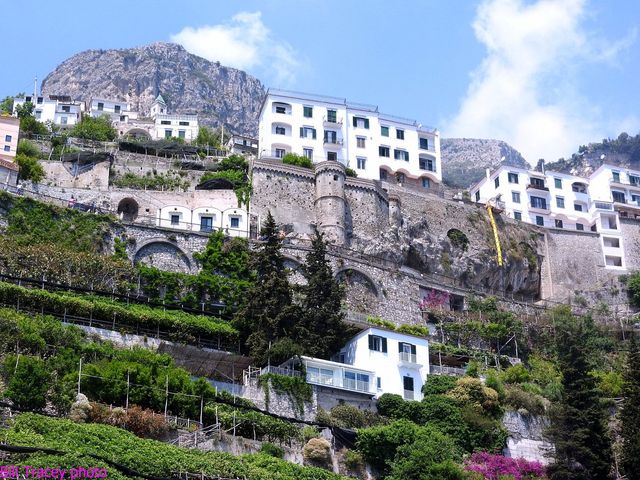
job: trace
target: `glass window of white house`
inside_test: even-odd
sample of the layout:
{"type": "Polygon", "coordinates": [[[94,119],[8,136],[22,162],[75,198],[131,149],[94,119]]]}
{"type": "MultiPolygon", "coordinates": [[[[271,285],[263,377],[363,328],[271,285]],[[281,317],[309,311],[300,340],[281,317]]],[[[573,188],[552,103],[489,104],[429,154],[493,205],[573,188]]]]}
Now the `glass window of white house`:
{"type": "Polygon", "coordinates": [[[385,146],[380,146],[379,149],[379,156],[382,157],[390,157],[390,148],[385,146]]]}
{"type": "Polygon", "coordinates": [[[389,127],[387,126],[381,126],[381,136],[389,137],[389,127]]]}
{"type": "Polygon", "coordinates": [[[337,152],[327,152],[327,160],[332,161],[337,161],[337,152]]]}
{"type": "Polygon", "coordinates": [[[354,116],[353,119],[353,127],[356,128],[362,128],[369,129],[369,119],[367,118],[354,116]]]}
{"type": "Polygon", "coordinates": [[[283,126],[276,126],[275,129],[275,134],[280,135],[285,135],[286,133],[286,128],[283,126]]]}
{"type": "Polygon", "coordinates": [[[532,196],[530,197],[531,201],[531,207],[534,208],[543,209],[547,210],[547,205],[546,200],[545,198],[532,196]]]}
{"type": "Polygon", "coordinates": [[[311,382],[326,385],[333,385],[333,370],[321,368],[317,367],[307,366],[306,370],[307,372],[307,380],[311,382]]]}
{"type": "Polygon", "coordinates": [[[574,210],[577,211],[581,212],[583,211],[583,207],[582,205],[578,203],[574,203],[574,210]]]}
{"type": "Polygon", "coordinates": [[[332,130],[325,130],[324,135],[324,142],[327,143],[333,144],[337,144],[337,132],[332,130]]]}
{"type": "Polygon", "coordinates": [[[281,114],[286,114],[286,107],[282,105],[276,105],[275,109],[276,113],[281,114]]]}
{"type": "Polygon", "coordinates": [[[559,219],[555,219],[555,227],[560,229],[563,228],[563,221],[559,219]]]}
{"type": "Polygon", "coordinates": [[[428,138],[422,138],[422,136],[419,140],[419,145],[420,149],[428,150],[429,148],[429,142],[428,138]]]}
{"type": "Polygon", "coordinates": [[[303,148],[303,156],[311,160],[313,157],[313,149],[309,148],[303,148]]]}
{"type": "Polygon", "coordinates": [[[344,386],[350,389],[361,391],[369,391],[369,375],[346,370],[344,372],[344,386]]]}
{"type": "Polygon", "coordinates": [[[559,178],[554,178],[554,184],[556,189],[562,189],[562,180],[559,178]]]}
{"type": "Polygon", "coordinates": [[[541,189],[546,189],[545,187],[545,183],[544,179],[534,177],[530,177],[530,185],[536,188],[541,189]]]}
{"type": "Polygon", "coordinates": [[[422,177],[421,182],[422,180],[422,187],[426,189],[429,189],[430,187],[430,179],[425,177],[422,177]]]}
{"type": "Polygon", "coordinates": [[[382,352],[387,352],[387,339],[383,337],[376,335],[368,335],[369,348],[370,350],[382,352]]]}
{"type": "Polygon", "coordinates": [[[303,109],[303,116],[306,118],[312,118],[313,114],[313,107],[309,106],[304,106],[303,109]]]}
{"type": "Polygon", "coordinates": [[[404,376],[403,379],[404,396],[405,400],[413,400],[414,396],[414,381],[413,377],[408,376],[404,376]]]}
{"type": "Polygon", "coordinates": [[[386,169],[379,169],[379,174],[380,180],[386,181],[388,177],[388,173],[386,169]]]}
{"type": "Polygon", "coordinates": [[[620,173],[615,171],[612,172],[613,180],[614,182],[619,183],[620,183],[620,173]]]}
{"type": "Polygon", "coordinates": [[[102,111],[104,108],[104,103],[100,102],[97,105],[97,110],[102,111]]]}
{"type": "Polygon", "coordinates": [[[120,113],[121,109],[121,106],[119,105],[115,105],[114,108],[114,113],[120,113]]]}
{"type": "Polygon", "coordinates": [[[171,225],[179,225],[180,221],[180,215],[178,214],[172,214],[171,217],[171,225]]]}
{"type": "Polygon", "coordinates": [[[168,139],[172,137],[173,135],[172,130],[170,129],[166,129],[165,132],[165,139],[168,139]]]}
{"type": "Polygon", "coordinates": [[[179,130],[178,133],[178,138],[185,139],[186,135],[186,131],[184,130],[179,130]]]}
{"type": "Polygon", "coordinates": [[[285,149],[280,148],[276,148],[275,150],[275,154],[276,158],[283,158],[285,154],[285,149]]]}
{"type": "Polygon", "coordinates": [[[394,149],[394,159],[399,160],[409,161],[409,152],[404,150],[396,149],[394,149]]]}
{"type": "Polygon", "coordinates": [[[161,125],[169,125],[172,123],[168,120],[161,120],[161,125]]]}
{"type": "Polygon", "coordinates": [[[6,135],[5,137],[5,141],[7,142],[11,142],[12,138],[12,136],[10,135],[6,135]]]}
{"type": "Polygon", "coordinates": [[[4,151],[6,152],[10,152],[10,147],[9,145],[5,145],[4,147],[4,151]]]}
{"type": "Polygon", "coordinates": [[[416,346],[412,344],[404,342],[398,342],[400,359],[407,362],[416,363],[416,346]]]}
{"type": "Polygon", "coordinates": [[[565,207],[564,197],[557,196],[556,199],[556,203],[558,208],[560,208],[564,209],[565,207]]]}
{"type": "Polygon", "coordinates": [[[337,123],[337,112],[336,110],[328,109],[327,112],[327,121],[331,123],[337,123]]]}
{"type": "Polygon", "coordinates": [[[514,211],[514,219],[518,221],[521,221],[522,219],[522,213],[518,211],[514,211]]]}
{"type": "Polygon", "coordinates": [[[404,140],[404,130],[400,129],[396,129],[396,137],[397,139],[404,140]]]}
{"type": "Polygon", "coordinates": [[[494,181],[494,184],[495,188],[498,188],[500,184],[499,177],[496,177],[494,181]]]}
{"type": "Polygon", "coordinates": [[[213,223],[213,217],[211,216],[201,216],[200,226],[200,230],[204,232],[208,232],[212,231],[213,223]]]}
{"type": "Polygon", "coordinates": [[[365,148],[365,137],[357,137],[357,147],[360,148],[365,148]]]}
{"type": "Polygon", "coordinates": [[[519,182],[519,175],[516,173],[509,172],[508,175],[508,182],[511,183],[518,184],[519,182]]]}
{"type": "Polygon", "coordinates": [[[238,216],[231,216],[230,219],[230,227],[233,228],[239,228],[240,224],[240,217],[238,216]]]}
{"type": "Polygon", "coordinates": [[[512,202],[515,203],[520,203],[521,201],[520,193],[518,192],[512,192],[512,202]]]}
{"type": "Polygon", "coordinates": [[[613,201],[619,203],[626,203],[626,198],[625,193],[616,191],[612,191],[613,201]]]}
{"type": "Polygon", "coordinates": [[[434,159],[426,158],[420,158],[419,161],[419,168],[422,170],[431,171],[435,172],[435,161],[434,159]]]}
{"type": "Polygon", "coordinates": [[[576,230],[583,231],[584,231],[584,225],[579,223],[577,223],[576,226],[576,230]]]}
{"type": "Polygon", "coordinates": [[[317,136],[316,129],[312,127],[300,127],[300,137],[303,138],[309,138],[316,139],[317,136]]]}
{"type": "Polygon", "coordinates": [[[479,202],[480,198],[480,191],[477,191],[475,194],[475,201],[478,202],[479,202]]]}
{"type": "Polygon", "coordinates": [[[544,226],[544,218],[541,216],[536,216],[536,225],[540,226],[544,226]]]}
{"type": "Polygon", "coordinates": [[[366,168],[366,158],[361,157],[357,157],[357,168],[363,170],[366,168]]]}

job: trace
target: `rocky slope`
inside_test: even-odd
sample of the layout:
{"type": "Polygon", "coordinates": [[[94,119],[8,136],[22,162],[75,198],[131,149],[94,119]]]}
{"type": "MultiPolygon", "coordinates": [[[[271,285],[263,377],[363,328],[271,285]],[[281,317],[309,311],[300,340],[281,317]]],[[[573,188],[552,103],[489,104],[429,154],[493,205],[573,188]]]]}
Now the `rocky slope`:
{"type": "Polygon", "coordinates": [[[217,126],[221,124],[235,132],[256,135],[258,113],[265,91],[260,81],[243,71],[223,66],[189,53],[181,46],[169,43],[155,43],[142,47],[112,50],[88,50],[74,55],[61,64],[42,81],[42,91],[46,94],[67,94],[74,98],[88,101],[92,97],[112,98],[129,101],[133,108],[145,113],[157,95],[161,93],[172,113],[198,113],[203,124],[217,126]]]}
{"type": "Polygon", "coordinates": [[[493,169],[502,164],[528,168],[528,164],[519,152],[503,141],[490,139],[454,138],[442,138],[441,143],[441,149],[444,183],[452,187],[465,188],[484,177],[486,168],[493,169]]]}
{"type": "Polygon", "coordinates": [[[605,139],[601,142],[597,143],[593,143],[579,148],[578,152],[573,154],[568,160],[562,158],[555,162],[547,163],[545,167],[546,169],[575,175],[588,176],[604,163],[637,170],[640,170],[640,134],[633,137],[625,133],[621,133],[617,139],[605,139]]]}

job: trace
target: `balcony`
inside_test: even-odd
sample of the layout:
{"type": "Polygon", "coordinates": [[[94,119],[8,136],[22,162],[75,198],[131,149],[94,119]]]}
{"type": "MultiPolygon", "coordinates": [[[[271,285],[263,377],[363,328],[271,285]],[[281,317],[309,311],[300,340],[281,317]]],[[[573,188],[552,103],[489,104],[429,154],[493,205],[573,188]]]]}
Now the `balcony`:
{"type": "Polygon", "coordinates": [[[364,381],[351,379],[343,378],[343,383],[342,388],[349,390],[354,391],[369,393],[370,391],[370,382],[366,382],[364,381]]]}
{"type": "Polygon", "coordinates": [[[440,375],[459,376],[463,376],[467,373],[465,368],[452,367],[435,365],[430,365],[430,374],[440,375]]]}
{"type": "Polygon", "coordinates": [[[375,395],[374,383],[375,377],[375,372],[358,369],[342,363],[306,357],[303,357],[304,364],[306,369],[306,379],[307,383],[320,386],[333,388],[363,393],[370,395],[375,395]]]}
{"type": "Polygon", "coordinates": [[[546,214],[550,213],[550,205],[545,203],[543,204],[536,204],[534,205],[530,203],[529,202],[528,207],[529,211],[536,213],[542,213],[546,214]]]}
{"type": "Polygon", "coordinates": [[[640,190],[640,181],[636,180],[635,179],[628,182],[624,182],[620,179],[611,179],[610,182],[610,187],[627,188],[636,189],[640,190]]]}
{"type": "Polygon", "coordinates": [[[531,183],[526,186],[527,190],[535,190],[540,191],[549,192],[549,188],[545,186],[544,185],[544,184],[531,183]]]}
{"type": "Polygon", "coordinates": [[[344,123],[341,117],[334,117],[324,116],[323,119],[323,124],[327,126],[340,126],[344,123]]]}
{"type": "Polygon", "coordinates": [[[343,144],[343,140],[340,140],[332,138],[324,138],[323,143],[326,145],[341,145],[343,144]]]}
{"type": "Polygon", "coordinates": [[[414,397],[415,395],[413,390],[404,390],[404,394],[403,396],[405,400],[414,400],[414,397]]]}
{"type": "Polygon", "coordinates": [[[592,209],[594,210],[605,211],[613,211],[613,203],[609,202],[598,201],[594,201],[592,205],[592,209]]]}
{"type": "Polygon", "coordinates": [[[407,367],[420,368],[423,366],[417,363],[417,358],[416,354],[405,352],[399,352],[399,365],[407,367]]]}

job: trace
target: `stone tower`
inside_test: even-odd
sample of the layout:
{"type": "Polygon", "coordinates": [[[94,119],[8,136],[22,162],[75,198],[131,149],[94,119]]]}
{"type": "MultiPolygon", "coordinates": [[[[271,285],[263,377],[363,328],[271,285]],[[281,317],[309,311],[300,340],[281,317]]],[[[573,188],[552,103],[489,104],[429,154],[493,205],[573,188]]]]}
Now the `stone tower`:
{"type": "Polygon", "coordinates": [[[389,223],[391,226],[400,227],[402,223],[401,202],[399,196],[394,194],[390,194],[388,198],[389,204],[389,223]]]}
{"type": "Polygon", "coordinates": [[[346,211],[346,206],[344,192],[345,181],[346,175],[344,166],[336,161],[327,161],[316,164],[315,169],[315,214],[318,231],[324,233],[327,241],[333,244],[340,245],[345,245],[346,241],[345,227],[346,211]]]}

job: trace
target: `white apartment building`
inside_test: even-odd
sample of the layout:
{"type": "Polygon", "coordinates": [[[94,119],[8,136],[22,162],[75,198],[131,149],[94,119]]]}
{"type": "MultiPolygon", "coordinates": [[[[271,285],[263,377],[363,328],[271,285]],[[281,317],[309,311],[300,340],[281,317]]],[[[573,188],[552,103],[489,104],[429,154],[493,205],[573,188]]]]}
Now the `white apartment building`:
{"type": "Polygon", "coordinates": [[[132,110],[128,102],[110,99],[92,98],[89,104],[89,115],[92,117],[108,116],[112,122],[128,123],[130,120],[134,120],[138,118],[138,113],[132,110]]]}
{"type": "Polygon", "coordinates": [[[484,203],[498,196],[500,201],[504,202],[504,212],[509,217],[547,228],[570,229],[598,232],[601,240],[604,266],[613,269],[625,269],[624,247],[619,218],[623,217],[640,219],[640,172],[610,165],[604,164],[587,178],[549,171],[543,173],[509,166],[502,166],[492,173],[488,171],[486,177],[472,186],[469,191],[473,202],[484,203]]]}
{"type": "Polygon", "coordinates": [[[77,101],[73,101],[70,96],[58,95],[53,95],[45,96],[42,95],[38,96],[32,96],[18,97],[14,98],[14,106],[13,114],[17,117],[17,107],[29,102],[34,105],[33,115],[39,121],[44,123],[50,122],[63,128],[72,127],[80,121],[81,115],[85,108],[84,102],[77,101]]]}
{"type": "Polygon", "coordinates": [[[394,174],[399,182],[430,188],[432,184],[441,184],[442,172],[440,156],[440,135],[437,129],[422,126],[417,121],[380,113],[377,106],[349,102],[345,99],[277,90],[269,90],[261,107],[259,119],[259,158],[282,158],[287,152],[305,156],[315,163],[330,160],[337,161],[355,170],[359,177],[386,181],[394,174]]]}
{"type": "Polygon", "coordinates": [[[155,123],[152,139],[168,139],[173,137],[180,138],[188,142],[194,141],[198,135],[199,127],[197,115],[187,114],[169,114],[166,103],[160,94],[151,105],[150,114],[155,123]]]}
{"type": "MultiPolygon", "coordinates": [[[[426,338],[396,332],[374,327],[370,327],[355,336],[342,348],[333,361],[305,357],[301,357],[305,367],[307,383],[324,387],[361,393],[373,397],[378,397],[385,393],[397,394],[408,400],[419,400],[423,398],[422,389],[429,371],[429,346],[426,338]]],[[[284,365],[291,365],[296,361],[292,359],[284,365]]]]}
{"type": "Polygon", "coordinates": [[[257,155],[258,151],[258,140],[254,138],[245,135],[233,134],[230,138],[226,145],[229,150],[232,154],[237,154],[241,155],[250,156],[257,155]]]}
{"type": "Polygon", "coordinates": [[[247,238],[249,235],[249,228],[248,213],[246,209],[237,207],[223,208],[218,208],[208,205],[194,208],[182,205],[168,205],[158,209],[157,214],[157,225],[161,227],[209,233],[215,230],[222,230],[227,236],[247,238]]]}

